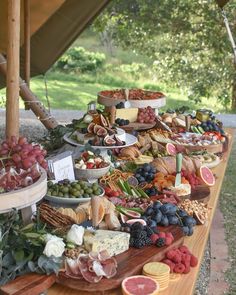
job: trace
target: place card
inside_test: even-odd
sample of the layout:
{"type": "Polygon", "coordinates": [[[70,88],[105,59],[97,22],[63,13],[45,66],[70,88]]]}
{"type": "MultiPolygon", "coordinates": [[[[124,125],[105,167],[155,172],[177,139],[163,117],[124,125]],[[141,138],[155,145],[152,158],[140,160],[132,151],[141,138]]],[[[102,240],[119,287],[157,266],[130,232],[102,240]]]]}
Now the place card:
{"type": "Polygon", "coordinates": [[[64,179],[75,180],[74,168],[73,165],[72,152],[68,151],[67,151],[48,159],[49,175],[50,178],[59,181],[64,179]]]}

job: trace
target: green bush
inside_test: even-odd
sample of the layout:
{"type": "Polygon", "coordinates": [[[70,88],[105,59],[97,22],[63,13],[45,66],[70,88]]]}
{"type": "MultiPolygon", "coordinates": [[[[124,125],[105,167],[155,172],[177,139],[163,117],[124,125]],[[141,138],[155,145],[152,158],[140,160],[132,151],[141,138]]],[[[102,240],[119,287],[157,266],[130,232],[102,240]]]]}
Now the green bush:
{"type": "Polygon", "coordinates": [[[54,67],[54,70],[58,70],[68,72],[78,73],[95,72],[103,67],[106,58],[104,53],[86,51],[83,47],[73,47],[68,50],[56,63],[54,67]]]}
{"type": "Polygon", "coordinates": [[[147,68],[145,64],[141,63],[137,63],[133,62],[132,64],[123,64],[119,66],[120,67],[115,70],[120,70],[122,72],[131,76],[136,80],[140,79],[143,75],[144,72],[147,68]]]}

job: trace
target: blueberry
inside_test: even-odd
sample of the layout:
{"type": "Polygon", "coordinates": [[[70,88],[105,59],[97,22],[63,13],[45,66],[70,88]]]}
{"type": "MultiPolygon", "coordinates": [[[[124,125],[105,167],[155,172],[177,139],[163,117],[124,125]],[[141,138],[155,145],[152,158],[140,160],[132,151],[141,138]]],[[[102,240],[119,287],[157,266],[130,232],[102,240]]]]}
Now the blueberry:
{"type": "Polygon", "coordinates": [[[136,171],[136,173],[140,173],[138,174],[142,173],[142,168],[138,168],[136,171]]]}
{"type": "Polygon", "coordinates": [[[149,173],[148,172],[144,172],[143,175],[145,177],[149,176],[149,173]]]}
{"type": "Polygon", "coordinates": [[[195,226],[196,225],[196,221],[193,217],[189,216],[187,216],[183,218],[182,221],[185,226],[195,226]]]}
{"type": "Polygon", "coordinates": [[[187,235],[190,236],[194,235],[193,234],[193,227],[188,227],[189,229],[189,231],[187,235]]]}
{"type": "Polygon", "coordinates": [[[146,164],[144,164],[143,169],[145,172],[149,172],[151,169],[150,165],[146,164]]]}
{"type": "Polygon", "coordinates": [[[125,120],[125,124],[127,125],[131,122],[129,120],[125,120]]]}
{"type": "Polygon", "coordinates": [[[168,220],[170,225],[177,225],[179,220],[176,216],[168,216],[168,220]]]}
{"type": "Polygon", "coordinates": [[[162,219],[162,213],[159,211],[157,214],[156,212],[152,215],[152,219],[156,221],[158,223],[160,223],[162,219]]]}
{"type": "MultiPolygon", "coordinates": [[[[154,201],[153,208],[154,209],[159,209],[162,205],[162,203],[158,201],[156,201],[155,203],[154,201]]],[[[159,210],[159,212],[160,212],[160,211],[159,210]]]]}
{"type": "Polygon", "coordinates": [[[154,211],[152,207],[151,207],[147,208],[147,210],[145,212],[145,214],[151,216],[152,215],[154,211]]]}
{"type": "Polygon", "coordinates": [[[170,208],[168,212],[168,215],[175,215],[177,210],[177,206],[174,206],[170,208]]]}
{"type": "Polygon", "coordinates": [[[157,222],[155,220],[151,219],[148,221],[148,225],[151,227],[156,227],[157,226],[157,222]]]}
{"type": "Polygon", "coordinates": [[[181,218],[189,215],[187,213],[185,210],[181,209],[179,209],[177,213],[181,218]]]}
{"type": "Polygon", "coordinates": [[[136,173],[135,176],[136,178],[140,178],[142,176],[138,173],[136,173]]]}
{"type": "Polygon", "coordinates": [[[140,182],[145,182],[145,178],[141,176],[140,178],[140,182]]]}
{"type": "Polygon", "coordinates": [[[160,225],[164,226],[168,226],[169,224],[169,222],[167,216],[162,216],[160,223],[160,225]]]}
{"type": "Polygon", "coordinates": [[[189,233],[189,227],[185,226],[183,226],[182,229],[184,235],[188,235],[189,233]]]}
{"type": "Polygon", "coordinates": [[[160,208],[160,209],[163,214],[167,214],[171,208],[171,204],[167,203],[165,204],[163,204],[160,208]]]}

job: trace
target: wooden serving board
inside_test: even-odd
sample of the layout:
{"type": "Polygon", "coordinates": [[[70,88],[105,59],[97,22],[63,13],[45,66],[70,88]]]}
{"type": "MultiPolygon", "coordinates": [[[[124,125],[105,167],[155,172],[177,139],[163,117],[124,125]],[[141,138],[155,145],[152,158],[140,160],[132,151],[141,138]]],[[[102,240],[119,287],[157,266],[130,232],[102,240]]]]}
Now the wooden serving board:
{"type": "Polygon", "coordinates": [[[183,244],[183,235],[182,231],[180,227],[170,226],[165,228],[163,227],[160,229],[163,231],[171,231],[175,239],[172,245],[159,248],[155,246],[147,246],[141,249],[130,248],[130,249],[116,256],[116,259],[118,263],[117,273],[114,277],[109,279],[103,278],[100,282],[92,284],[80,279],[76,280],[68,277],[64,273],[60,273],[56,280],[58,283],[68,287],[74,289],[82,291],[95,292],[107,291],[115,289],[119,287],[125,278],[134,275],[141,274],[143,266],[147,263],[153,261],[160,261],[164,258],[166,251],[174,247],[178,247],[183,244]]]}
{"type": "Polygon", "coordinates": [[[184,150],[188,153],[194,152],[197,151],[204,151],[204,150],[210,153],[214,153],[214,154],[218,153],[222,153],[223,151],[223,145],[222,143],[216,144],[210,144],[205,146],[201,146],[195,145],[196,146],[188,145],[182,145],[174,143],[173,143],[179,151],[184,150]]]}
{"type": "Polygon", "coordinates": [[[156,125],[154,121],[154,123],[143,123],[133,122],[132,124],[132,122],[129,124],[124,126],[120,126],[120,128],[124,129],[126,132],[133,131],[133,130],[140,131],[147,130],[152,128],[156,125]]]}

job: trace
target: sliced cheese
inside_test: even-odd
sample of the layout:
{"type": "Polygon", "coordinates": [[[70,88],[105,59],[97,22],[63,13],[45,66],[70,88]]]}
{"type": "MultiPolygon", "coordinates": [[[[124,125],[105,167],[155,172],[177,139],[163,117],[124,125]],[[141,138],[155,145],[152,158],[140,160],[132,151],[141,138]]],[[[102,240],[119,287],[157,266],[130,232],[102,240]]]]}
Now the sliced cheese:
{"type": "Polygon", "coordinates": [[[110,256],[111,255],[112,256],[120,254],[129,249],[129,244],[130,234],[128,233],[116,231],[104,230],[98,230],[94,232],[86,231],[84,235],[84,246],[87,251],[99,252],[103,250],[107,250],[110,256]]]}

